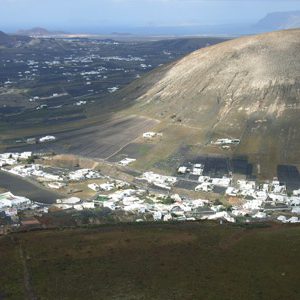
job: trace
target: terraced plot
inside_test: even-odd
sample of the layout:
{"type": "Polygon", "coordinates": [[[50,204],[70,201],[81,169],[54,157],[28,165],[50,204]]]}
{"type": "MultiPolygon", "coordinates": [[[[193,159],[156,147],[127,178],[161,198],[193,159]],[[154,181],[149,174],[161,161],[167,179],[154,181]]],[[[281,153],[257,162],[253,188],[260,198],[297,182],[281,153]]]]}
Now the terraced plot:
{"type": "Polygon", "coordinates": [[[57,134],[53,133],[56,137],[57,141],[50,143],[23,146],[15,148],[9,148],[8,151],[28,151],[28,150],[36,152],[54,152],[60,154],[73,154],[91,158],[107,159],[115,155],[125,147],[139,137],[144,132],[150,129],[157,124],[157,121],[140,117],[127,117],[129,118],[115,119],[102,124],[76,130],[61,132],[57,134]]]}

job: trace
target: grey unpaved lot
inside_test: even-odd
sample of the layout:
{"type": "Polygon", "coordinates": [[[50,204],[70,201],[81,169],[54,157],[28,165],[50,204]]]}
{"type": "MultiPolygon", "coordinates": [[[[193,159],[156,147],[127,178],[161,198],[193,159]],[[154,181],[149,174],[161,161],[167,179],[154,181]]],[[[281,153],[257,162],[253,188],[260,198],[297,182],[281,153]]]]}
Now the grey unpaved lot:
{"type": "Polygon", "coordinates": [[[16,195],[20,196],[24,196],[30,199],[30,200],[42,203],[49,204],[55,203],[56,199],[63,197],[59,193],[49,190],[30,182],[23,178],[6,172],[0,171],[0,187],[9,190],[16,195]]]}

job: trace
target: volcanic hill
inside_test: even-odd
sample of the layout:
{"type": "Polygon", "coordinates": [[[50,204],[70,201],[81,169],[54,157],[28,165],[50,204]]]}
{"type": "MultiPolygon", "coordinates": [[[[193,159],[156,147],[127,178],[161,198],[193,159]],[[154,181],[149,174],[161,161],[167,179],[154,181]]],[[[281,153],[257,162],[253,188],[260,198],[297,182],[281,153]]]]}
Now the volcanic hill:
{"type": "Polygon", "coordinates": [[[280,31],[254,36],[250,36],[228,41],[217,45],[201,49],[171,64],[163,66],[131,84],[119,93],[123,105],[130,103],[130,112],[147,116],[161,120],[165,127],[174,125],[199,130],[198,140],[193,141],[204,146],[201,151],[210,154],[211,142],[217,138],[234,138],[241,139],[240,145],[225,154],[230,156],[245,155],[258,167],[258,173],[262,172],[265,176],[276,175],[276,169],[279,164],[300,165],[300,117],[299,113],[300,105],[300,30],[294,30],[280,31]]]}
{"type": "Polygon", "coordinates": [[[28,37],[21,36],[15,35],[9,35],[1,31],[0,32],[0,47],[14,47],[19,44],[22,43],[27,43],[31,41],[32,39],[28,37]]]}

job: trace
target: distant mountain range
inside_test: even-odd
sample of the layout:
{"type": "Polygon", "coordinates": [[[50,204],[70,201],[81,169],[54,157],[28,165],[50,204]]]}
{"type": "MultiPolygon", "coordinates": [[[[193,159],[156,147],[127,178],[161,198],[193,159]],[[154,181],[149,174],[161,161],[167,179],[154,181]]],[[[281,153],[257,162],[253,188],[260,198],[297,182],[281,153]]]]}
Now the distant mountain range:
{"type": "Polygon", "coordinates": [[[270,31],[286,29],[300,28],[300,11],[291,11],[289,12],[276,12],[268,14],[267,16],[258,22],[255,26],[256,31],[270,31]]]}
{"type": "MultiPolygon", "coordinates": [[[[223,36],[235,36],[253,34],[278,30],[300,28],[300,11],[290,11],[288,12],[275,12],[267,15],[255,24],[229,24],[207,25],[174,26],[152,26],[130,27],[115,28],[103,27],[85,28],[87,29],[78,30],[79,32],[86,31],[86,33],[99,34],[107,34],[120,36],[125,35],[176,35],[180,36],[185,35],[200,35],[223,36]]],[[[62,31],[50,31],[47,29],[40,27],[36,27],[28,30],[20,30],[15,33],[18,35],[29,36],[33,37],[54,36],[69,34],[62,31]]]]}
{"type": "Polygon", "coordinates": [[[269,32],[279,30],[300,28],[300,11],[291,11],[287,12],[277,12],[271,13],[267,15],[262,19],[255,24],[234,24],[212,25],[195,25],[191,26],[157,27],[145,27],[135,28],[132,33],[143,34],[167,34],[190,35],[200,34],[203,35],[210,35],[235,36],[261,33],[265,32],[269,32]]]}
{"type": "Polygon", "coordinates": [[[21,30],[17,31],[16,35],[31,36],[39,37],[42,36],[46,36],[61,35],[66,34],[65,32],[61,31],[50,31],[44,28],[38,27],[36,27],[31,29],[25,30],[21,30]]]}
{"type": "Polygon", "coordinates": [[[14,47],[21,43],[29,43],[32,39],[28,37],[17,35],[9,35],[1,31],[0,32],[0,47],[14,47]]]}
{"type": "Polygon", "coordinates": [[[11,37],[3,32],[1,30],[0,32],[0,44],[5,44],[9,42],[10,42],[11,37]]]}

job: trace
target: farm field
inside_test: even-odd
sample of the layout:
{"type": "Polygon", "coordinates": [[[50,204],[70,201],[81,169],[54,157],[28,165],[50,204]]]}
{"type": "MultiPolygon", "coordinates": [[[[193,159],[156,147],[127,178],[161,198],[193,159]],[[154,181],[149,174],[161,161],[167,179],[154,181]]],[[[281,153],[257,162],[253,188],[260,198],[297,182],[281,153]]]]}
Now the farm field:
{"type": "Polygon", "coordinates": [[[43,144],[29,145],[8,148],[7,151],[23,151],[46,152],[54,152],[59,154],[68,153],[79,155],[84,157],[105,159],[116,154],[129,144],[140,136],[146,131],[150,129],[157,124],[157,121],[141,117],[132,117],[113,119],[112,120],[85,128],[73,130],[68,130],[57,133],[53,133],[57,139],[55,142],[47,143],[43,144]]]}
{"type": "Polygon", "coordinates": [[[69,123],[73,124],[90,118],[93,113],[97,115],[104,114],[105,98],[113,98],[116,92],[155,68],[178,59],[184,55],[200,48],[222,42],[225,38],[186,38],[161,40],[119,41],[109,39],[87,38],[35,39],[30,43],[18,48],[10,47],[0,48],[0,127],[3,132],[10,134],[12,128],[17,129],[44,127],[63,125],[69,123]]]}
{"type": "Polygon", "coordinates": [[[203,299],[250,299],[299,299],[300,294],[299,281],[300,226],[282,226],[274,224],[230,225],[218,225],[214,223],[196,223],[169,224],[125,225],[107,226],[87,229],[71,229],[43,231],[14,234],[0,238],[0,263],[2,267],[0,275],[1,284],[0,294],[3,299],[24,299],[28,297],[34,299],[203,299]]]}
{"type": "Polygon", "coordinates": [[[147,119],[127,116],[135,114],[123,110],[131,106],[131,99],[120,102],[118,95],[124,87],[141,77],[156,68],[176,60],[186,54],[203,47],[223,42],[225,38],[188,38],[139,41],[84,38],[56,39],[35,39],[33,43],[17,48],[1,48],[0,71],[0,145],[1,151],[21,151],[32,150],[40,152],[53,152],[61,154],[74,154],[84,157],[117,161],[129,155],[138,158],[150,154],[150,164],[152,164],[151,151],[152,147],[135,141],[137,137],[154,126],[157,122],[147,119]],[[29,137],[39,137],[48,134],[57,136],[57,142],[33,146],[23,142],[29,137]],[[115,120],[119,118],[124,118],[124,113],[126,120],[115,120]]]}

